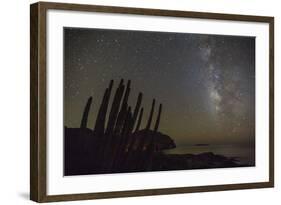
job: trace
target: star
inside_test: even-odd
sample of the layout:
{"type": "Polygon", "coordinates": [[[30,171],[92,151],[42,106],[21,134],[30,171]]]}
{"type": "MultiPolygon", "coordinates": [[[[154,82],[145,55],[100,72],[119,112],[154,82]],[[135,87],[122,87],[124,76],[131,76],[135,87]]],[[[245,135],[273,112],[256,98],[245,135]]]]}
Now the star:
{"type": "Polygon", "coordinates": [[[65,55],[64,64],[64,77],[65,81],[64,94],[65,115],[64,122],[67,127],[79,127],[81,118],[81,111],[85,106],[85,102],[91,95],[93,99],[93,107],[91,111],[88,124],[94,124],[104,92],[110,80],[114,80],[113,90],[115,90],[121,78],[125,80],[131,80],[130,100],[129,104],[134,106],[139,91],[143,93],[142,104],[144,111],[141,127],[144,127],[148,117],[152,99],[155,98],[157,103],[163,103],[163,112],[161,116],[159,131],[173,138],[179,147],[185,144],[195,144],[199,141],[211,144],[248,143],[249,139],[254,141],[255,135],[255,39],[251,37],[212,35],[169,32],[156,32],[96,29],[65,28],[64,51],[65,55]]]}

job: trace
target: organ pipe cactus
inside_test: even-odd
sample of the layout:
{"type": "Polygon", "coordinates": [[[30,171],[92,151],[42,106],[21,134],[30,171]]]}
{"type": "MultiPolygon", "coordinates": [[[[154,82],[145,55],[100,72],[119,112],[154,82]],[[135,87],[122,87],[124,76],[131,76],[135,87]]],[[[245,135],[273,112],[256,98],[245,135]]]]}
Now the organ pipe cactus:
{"type": "Polygon", "coordinates": [[[112,134],[117,118],[121,101],[123,94],[124,90],[123,79],[122,79],[116,91],[112,104],[111,110],[109,116],[107,127],[106,134],[108,135],[112,134]]]}
{"type": "Polygon", "coordinates": [[[146,130],[149,130],[151,125],[153,115],[155,104],[155,99],[153,99],[152,105],[149,117],[146,128],[146,130]]]}
{"type": "Polygon", "coordinates": [[[121,133],[123,125],[124,125],[124,123],[126,116],[128,105],[128,100],[130,92],[130,85],[131,81],[129,80],[127,83],[126,88],[125,95],[124,93],[123,101],[121,107],[121,109],[118,115],[116,125],[114,132],[114,133],[118,135],[119,134],[121,133]]]}
{"type": "MultiPolygon", "coordinates": [[[[119,172],[126,170],[143,170],[147,169],[147,163],[151,164],[152,157],[154,150],[154,134],[156,134],[159,128],[160,121],[162,110],[162,104],[159,105],[158,112],[153,131],[150,131],[156,102],[154,98],[151,107],[143,134],[143,136],[135,137],[137,133],[141,132],[140,129],[145,108],[141,107],[143,95],[140,91],[138,95],[134,110],[128,104],[131,88],[130,89],[131,82],[129,79],[125,87],[123,78],[121,79],[119,84],[115,91],[111,106],[110,108],[109,103],[111,96],[113,85],[113,80],[110,81],[109,85],[105,90],[102,101],[99,108],[94,129],[94,137],[97,138],[96,144],[93,145],[94,153],[93,158],[94,156],[95,161],[92,165],[96,171],[103,173],[115,171],[119,172]],[[132,161],[139,163],[132,165],[132,161]],[[107,113],[109,109],[109,115],[107,113]]],[[[80,127],[82,128],[86,128],[90,109],[92,102],[92,97],[90,97],[85,106],[80,127]]]]}
{"type": "Polygon", "coordinates": [[[106,116],[107,111],[110,97],[112,88],[113,86],[113,80],[111,80],[108,88],[106,89],[101,106],[99,111],[98,116],[96,120],[96,124],[94,130],[95,134],[99,136],[102,136],[104,133],[105,124],[106,116]]]}
{"type": "Polygon", "coordinates": [[[139,129],[141,124],[143,113],[143,109],[144,111],[143,106],[140,111],[139,118],[138,116],[138,120],[135,130],[135,132],[139,131],[139,129]]]}
{"type": "Polygon", "coordinates": [[[135,122],[136,122],[139,111],[141,105],[142,99],[143,94],[141,93],[139,93],[137,100],[137,101],[133,115],[133,119],[131,127],[132,131],[134,127],[135,126],[135,122]]]}
{"type": "Polygon", "coordinates": [[[80,128],[87,128],[87,124],[89,112],[91,105],[92,101],[92,97],[91,96],[88,100],[86,105],[84,109],[83,116],[81,122],[80,128]]]}
{"type": "Polygon", "coordinates": [[[159,105],[159,106],[157,119],[155,124],[154,131],[157,132],[159,126],[160,120],[162,109],[162,104],[159,105]]]}

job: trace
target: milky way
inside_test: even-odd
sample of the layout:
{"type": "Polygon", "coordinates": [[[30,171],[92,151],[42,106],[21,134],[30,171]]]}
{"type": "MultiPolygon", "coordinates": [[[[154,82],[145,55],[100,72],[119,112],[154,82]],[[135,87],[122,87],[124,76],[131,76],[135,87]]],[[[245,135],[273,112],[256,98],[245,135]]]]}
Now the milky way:
{"type": "Polygon", "coordinates": [[[208,74],[207,84],[212,108],[214,113],[214,118],[221,130],[223,128],[235,134],[243,127],[242,124],[248,124],[247,112],[249,110],[250,102],[246,99],[250,97],[247,94],[247,89],[252,89],[252,93],[254,90],[254,84],[251,88],[249,83],[253,83],[254,75],[254,71],[246,76],[244,68],[241,64],[245,64],[243,56],[247,55],[249,65],[248,69],[254,68],[254,44],[251,45],[252,51],[243,44],[243,40],[237,41],[235,43],[229,42],[223,37],[206,36],[208,35],[199,37],[201,57],[205,64],[206,71],[208,74]],[[239,61],[234,61],[234,55],[238,55],[241,59],[242,63],[239,61]],[[243,87],[245,83],[250,87],[243,87]],[[230,126],[224,126],[229,123],[230,120],[230,126]],[[224,44],[232,44],[230,45],[226,45],[224,44]]]}
{"type": "Polygon", "coordinates": [[[115,86],[121,78],[132,80],[132,89],[130,103],[134,103],[139,91],[144,93],[143,105],[147,109],[143,116],[147,119],[148,109],[154,97],[158,103],[163,103],[163,113],[159,130],[175,139],[177,145],[197,143],[228,144],[236,143],[243,144],[253,143],[255,138],[255,39],[251,37],[229,36],[172,33],[110,30],[96,29],[84,29],[64,28],[64,64],[65,88],[64,93],[65,115],[65,125],[71,127],[78,127],[80,122],[83,109],[88,97],[93,95],[93,107],[91,111],[88,126],[92,128],[103,93],[110,80],[115,79],[115,86]]]}

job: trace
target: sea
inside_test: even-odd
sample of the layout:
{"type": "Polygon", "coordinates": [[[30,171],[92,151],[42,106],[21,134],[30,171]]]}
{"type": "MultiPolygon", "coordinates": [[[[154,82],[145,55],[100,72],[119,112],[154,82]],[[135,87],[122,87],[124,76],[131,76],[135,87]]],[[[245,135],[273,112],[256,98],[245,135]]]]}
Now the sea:
{"type": "Polygon", "coordinates": [[[175,148],[163,151],[165,152],[163,153],[172,154],[198,154],[207,152],[211,152],[215,154],[222,155],[226,157],[233,157],[238,160],[236,162],[242,165],[254,166],[255,164],[255,147],[251,146],[243,145],[187,145],[185,146],[178,146],[175,148]]]}

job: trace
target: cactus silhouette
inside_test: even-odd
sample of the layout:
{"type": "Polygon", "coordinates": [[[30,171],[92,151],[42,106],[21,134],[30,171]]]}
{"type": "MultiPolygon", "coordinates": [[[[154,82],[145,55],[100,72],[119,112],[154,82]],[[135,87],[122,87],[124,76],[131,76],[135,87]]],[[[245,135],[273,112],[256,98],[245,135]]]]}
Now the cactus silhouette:
{"type": "Polygon", "coordinates": [[[106,117],[107,110],[109,102],[111,92],[113,85],[113,80],[111,80],[109,86],[106,90],[104,94],[103,98],[98,114],[96,121],[96,122],[95,126],[94,131],[97,136],[102,136],[104,134],[104,130],[106,117]]]}
{"type": "Polygon", "coordinates": [[[106,134],[110,135],[113,132],[115,124],[117,120],[117,117],[119,110],[120,105],[124,90],[123,79],[122,79],[117,89],[113,100],[111,109],[107,126],[106,133],[106,134]]]}
{"type": "Polygon", "coordinates": [[[83,116],[81,122],[80,128],[87,128],[87,124],[88,118],[89,113],[92,101],[92,97],[91,96],[88,100],[86,105],[84,109],[83,116]]]}
{"type": "Polygon", "coordinates": [[[118,134],[122,134],[121,133],[125,120],[128,107],[128,100],[130,92],[130,85],[131,81],[129,79],[126,86],[126,89],[123,99],[120,112],[119,113],[117,119],[116,126],[114,132],[114,133],[118,135],[118,134]]]}
{"type": "Polygon", "coordinates": [[[149,117],[146,128],[146,130],[149,130],[151,125],[153,115],[155,104],[155,99],[153,99],[152,105],[149,117]]]}
{"type": "Polygon", "coordinates": [[[156,133],[159,127],[161,114],[162,110],[162,104],[160,104],[159,107],[157,119],[155,125],[154,130],[156,133]]]}
{"type": "Polygon", "coordinates": [[[138,120],[135,130],[135,132],[139,131],[140,126],[141,124],[143,113],[143,108],[141,108],[138,120]]]}
{"type": "Polygon", "coordinates": [[[134,129],[135,123],[138,115],[142,100],[142,95],[144,94],[140,93],[139,94],[137,100],[137,101],[133,115],[133,121],[131,127],[132,131],[134,129]]]}
{"type": "MultiPolygon", "coordinates": [[[[88,164],[84,165],[93,173],[104,173],[119,172],[137,170],[146,170],[148,163],[151,163],[153,152],[152,146],[153,140],[153,133],[157,134],[161,116],[162,108],[162,104],[159,105],[158,113],[153,132],[150,130],[156,101],[153,99],[148,119],[144,131],[146,132],[141,132],[140,127],[141,127],[144,109],[141,105],[142,104],[143,92],[138,94],[134,109],[128,104],[131,88],[131,81],[128,80],[125,87],[123,78],[121,79],[119,84],[115,91],[110,108],[109,103],[114,83],[112,79],[109,84],[109,85],[105,90],[97,115],[93,131],[87,129],[87,123],[93,98],[89,97],[84,109],[80,127],[83,131],[79,131],[80,134],[92,133],[93,144],[85,145],[83,146],[90,147],[86,149],[82,147],[78,148],[78,156],[82,155],[91,159],[88,164]],[[139,137],[139,133],[142,133],[139,137]]],[[[74,166],[66,166],[69,167],[76,167],[74,166]]]]}

